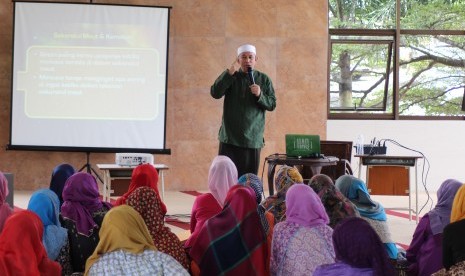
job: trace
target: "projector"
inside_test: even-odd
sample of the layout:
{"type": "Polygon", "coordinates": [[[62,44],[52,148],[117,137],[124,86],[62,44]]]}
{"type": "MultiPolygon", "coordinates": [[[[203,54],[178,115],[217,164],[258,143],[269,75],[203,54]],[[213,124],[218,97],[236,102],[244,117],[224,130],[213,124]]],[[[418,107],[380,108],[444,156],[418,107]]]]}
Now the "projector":
{"type": "Polygon", "coordinates": [[[154,164],[154,158],[152,154],[138,153],[116,153],[115,159],[115,163],[120,166],[137,166],[145,163],[154,164]]]}

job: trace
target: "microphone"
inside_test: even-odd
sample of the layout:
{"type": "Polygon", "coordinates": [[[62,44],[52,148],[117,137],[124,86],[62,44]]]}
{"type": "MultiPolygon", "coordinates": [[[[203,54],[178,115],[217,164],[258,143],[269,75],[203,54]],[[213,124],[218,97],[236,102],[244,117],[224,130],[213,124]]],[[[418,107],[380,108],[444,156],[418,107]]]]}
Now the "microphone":
{"type": "Polygon", "coordinates": [[[248,72],[247,72],[249,79],[252,84],[255,84],[254,76],[253,75],[253,71],[252,67],[248,67],[248,72]]]}

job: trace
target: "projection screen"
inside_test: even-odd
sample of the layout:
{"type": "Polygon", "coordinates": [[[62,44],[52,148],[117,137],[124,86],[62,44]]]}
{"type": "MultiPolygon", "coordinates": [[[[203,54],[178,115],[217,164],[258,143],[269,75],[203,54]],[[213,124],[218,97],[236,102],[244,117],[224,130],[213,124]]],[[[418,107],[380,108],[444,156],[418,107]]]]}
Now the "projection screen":
{"type": "Polygon", "coordinates": [[[170,7],[124,6],[120,5],[34,2],[14,2],[14,26],[10,139],[8,149],[27,150],[51,150],[97,152],[141,152],[166,154],[171,152],[165,148],[167,95],[167,66],[170,7]]]}

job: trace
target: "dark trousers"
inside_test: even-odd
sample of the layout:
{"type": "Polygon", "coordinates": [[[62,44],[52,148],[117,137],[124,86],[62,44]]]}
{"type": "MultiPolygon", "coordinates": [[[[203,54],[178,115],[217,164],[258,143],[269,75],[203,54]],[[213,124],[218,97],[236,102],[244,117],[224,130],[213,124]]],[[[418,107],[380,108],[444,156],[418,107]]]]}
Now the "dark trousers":
{"type": "Polygon", "coordinates": [[[252,173],[258,175],[258,172],[260,160],[260,155],[261,149],[250,148],[246,148],[238,147],[233,145],[222,143],[220,141],[219,148],[219,155],[224,155],[229,157],[233,162],[235,164],[238,171],[238,178],[247,173],[252,173]]]}

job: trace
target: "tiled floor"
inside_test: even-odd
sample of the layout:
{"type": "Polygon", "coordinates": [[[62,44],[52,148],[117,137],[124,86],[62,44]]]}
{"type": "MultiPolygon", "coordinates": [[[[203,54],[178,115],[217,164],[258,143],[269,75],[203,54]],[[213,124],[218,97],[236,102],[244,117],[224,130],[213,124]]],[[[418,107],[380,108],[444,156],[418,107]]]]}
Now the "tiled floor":
{"type": "MultiPolygon", "coordinates": [[[[394,196],[372,196],[373,200],[380,202],[387,210],[389,227],[391,231],[393,240],[401,247],[405,248],[410,244],[416,225],[415,217],[410,221],[408,217],[409,212],[406,210],[392,210],[389,208],[408,208],[408,197],[394,196]]],[[[167,206],[168,210],[166,219],[166,223],[172,230],[176,234],[182,239],[187,238],[189,234],[188,225],[191,208],[195,199],[196,192],[165,191],[164,201],[167,206]]],[[[32,191],[14,191],[14,203],[16,207],[22,208],[26,208],[32,191]]],[[[419,194],[419,199],[418,201],[419,209],[425,204],[427,197],[425,194],[419,194]]],[[[420,214],[428,212],[431,205],[429,203],[420,214]]],[[[412,208],[415,209],[415,198],[413,194],[412,199],[412,208]]],[[[436,203],[436,197],[434,193],[432,197],[436,203]]]]}

